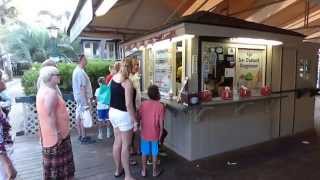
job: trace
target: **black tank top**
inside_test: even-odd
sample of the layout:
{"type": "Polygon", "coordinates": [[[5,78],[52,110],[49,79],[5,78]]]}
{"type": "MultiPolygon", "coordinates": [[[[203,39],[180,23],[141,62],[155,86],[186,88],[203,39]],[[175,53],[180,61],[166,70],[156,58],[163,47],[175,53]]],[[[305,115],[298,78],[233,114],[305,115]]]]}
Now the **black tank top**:
{"type": "Polygon", "coordinates": [[[111,92],[110,107],[123,111],[127,111],[125,99],[125,90],[122,86],[121,83],[118,83],[113,80],[111,80],[110,88],[111,92]]]}
{"type": "Polygon", "coordinates": [[[136,104],[136,98],[137,92],[135,88],[133,88],[133,103],[134,111],[138,110],[137,109],[136,104]]]}

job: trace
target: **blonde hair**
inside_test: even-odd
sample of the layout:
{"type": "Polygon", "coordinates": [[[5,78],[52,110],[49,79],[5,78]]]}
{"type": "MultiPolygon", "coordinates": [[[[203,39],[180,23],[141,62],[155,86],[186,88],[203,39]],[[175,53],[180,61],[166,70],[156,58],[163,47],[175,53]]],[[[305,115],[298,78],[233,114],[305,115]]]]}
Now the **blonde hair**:
{"type": "Polygon", "coordinates": [[[119,73],[123,76],[121,77],[125,80],[126,79],[128,79],[132,69],[132,64],[130,60],[122,60],[120,64],[119,73]]]}
{"type": "Polygon", "coordinates": [[[113,70],[114,72],[114,74],[118,72],[120,69],[121,63],[120,62],[116,62],[111,66],[109,66],[109,71],[111,74],[113,70]]]}

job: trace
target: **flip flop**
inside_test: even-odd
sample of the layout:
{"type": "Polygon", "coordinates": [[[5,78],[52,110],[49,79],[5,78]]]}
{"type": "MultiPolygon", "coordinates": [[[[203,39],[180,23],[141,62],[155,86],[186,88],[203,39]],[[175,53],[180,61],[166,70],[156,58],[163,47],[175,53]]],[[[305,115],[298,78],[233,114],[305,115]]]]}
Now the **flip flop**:
{"type": "Polygon", "coordinates": [[[123,171],[121,171],[117,174],[118,173],[113,174],[115,175],[113,176],[117,178],[122,176],[123,174],[124,176],[124,169],[121,170],[123,171]]]}
{"type": "Polygon", "coordinates": [[[162,174],[164,170],[160,169],[158,170],[157,170],[156,174],[153,174],[153,177],[157,177],[161,175],[162,174]]]}
{"type": "Polygon", "coordinates": [[[129,164],[132,166],[133,166],[137,165],[137,161],[135,160],[129,160],[129,164]]]}

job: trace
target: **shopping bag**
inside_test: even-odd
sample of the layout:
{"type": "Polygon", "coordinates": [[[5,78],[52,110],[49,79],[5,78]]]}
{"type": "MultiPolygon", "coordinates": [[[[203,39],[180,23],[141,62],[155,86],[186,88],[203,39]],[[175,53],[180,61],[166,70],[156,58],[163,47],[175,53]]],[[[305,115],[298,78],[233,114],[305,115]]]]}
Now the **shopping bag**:
{"type": "Polygon", "coordinates": [[[86,128],[91,128],[93,124],[92,118],[91,114],[89,110],[85,110],[83,113],[83,126],[86,128]]]}

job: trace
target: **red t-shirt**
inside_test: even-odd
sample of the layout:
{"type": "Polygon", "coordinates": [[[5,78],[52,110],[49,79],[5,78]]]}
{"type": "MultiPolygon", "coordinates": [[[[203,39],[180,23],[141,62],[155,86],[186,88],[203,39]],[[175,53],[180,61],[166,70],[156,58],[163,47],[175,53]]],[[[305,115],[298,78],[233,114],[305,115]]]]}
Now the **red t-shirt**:
{"type": "Polygon", "coordinates": [[[160,132],[160,123],[163,123],[164,119],[165,109],[163,103],[162,105],[159,101],[151,100],[145,100],[147,101],[143,101],[139,109],[139,111],[141,119],[141,137],[145,140],[151,141],[155,141],[159,140],[160,132]]]}
{"type": "Polygon", "coordinates": [[[112,74],[108,74],[105,79],[105,83],[108,85],[111,80],[113,76],[112,74]]]}

